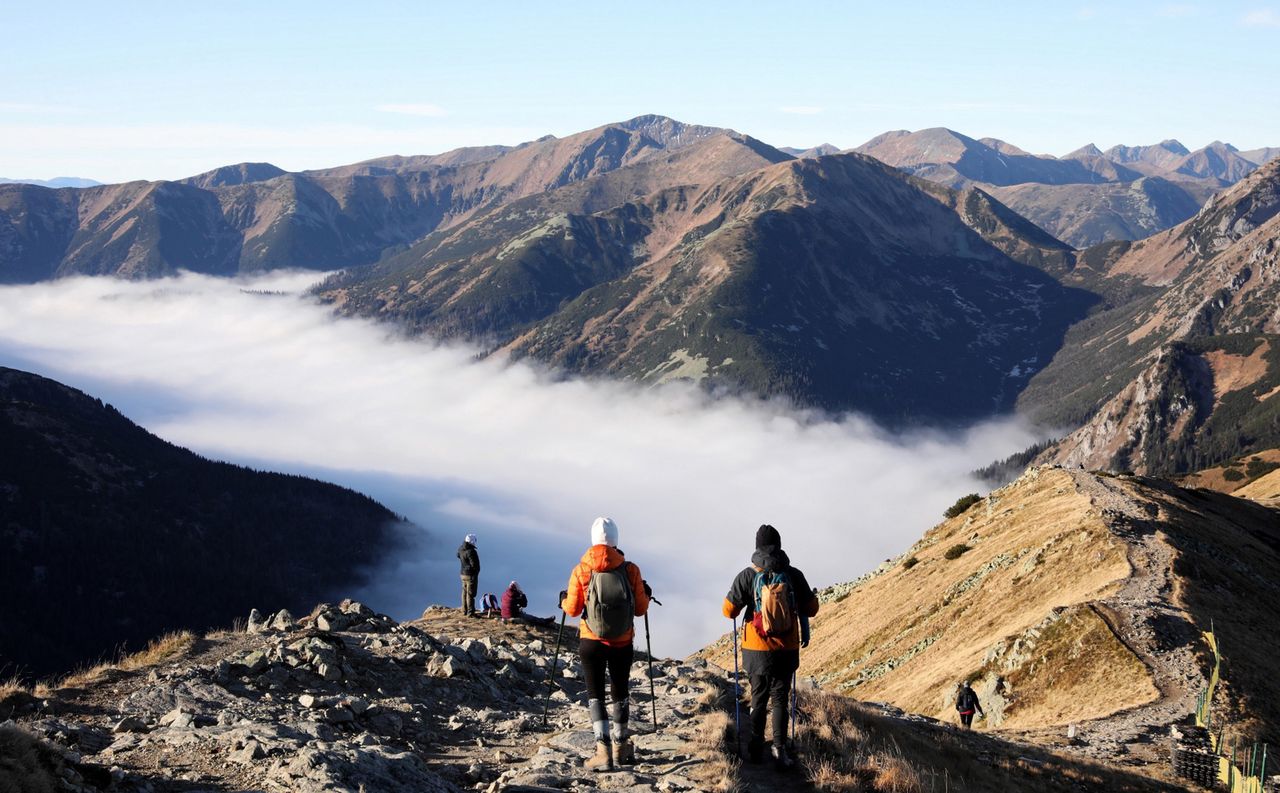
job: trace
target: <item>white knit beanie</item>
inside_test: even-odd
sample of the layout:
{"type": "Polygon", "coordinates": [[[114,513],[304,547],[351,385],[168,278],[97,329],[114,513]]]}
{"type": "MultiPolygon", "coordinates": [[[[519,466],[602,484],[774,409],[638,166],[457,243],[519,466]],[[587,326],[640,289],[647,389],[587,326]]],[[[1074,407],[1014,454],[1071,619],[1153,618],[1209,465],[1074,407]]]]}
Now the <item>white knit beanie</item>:
{"type": "Polygon", "coordinates": [[[616,547],[618,540],[618,536],[619,530],[617,525],[611,518],[605,517],[599,517],[594,521],[591,531],[591,540],[593,545],[606,545],[612,547],[616,547]]]}

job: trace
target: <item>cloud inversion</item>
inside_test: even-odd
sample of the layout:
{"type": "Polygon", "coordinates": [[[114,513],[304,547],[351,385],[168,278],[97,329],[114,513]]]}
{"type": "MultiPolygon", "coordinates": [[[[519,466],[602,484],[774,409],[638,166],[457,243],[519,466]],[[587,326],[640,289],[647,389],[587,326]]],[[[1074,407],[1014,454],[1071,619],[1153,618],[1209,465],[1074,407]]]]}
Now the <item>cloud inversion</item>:
{"type": "Polygon", "coordinates": [[[832,420],[772,403],[739,399],[713,400],[694,388],[558,379],[530,365],[474,360],[473,349],[405,339],[383,324],[333,318],[329,310],[298,294],[318,277],[310,272],[234,281],[191,275],[149,283],[87,278],[0,289],[0,363],[44,374],[99,396],[153,432],[211,457],[316,476],[365,491],[424,527],[360,595],[375,608],[406,619],[432,601],[456,605],[458,582],[454,551],[466,531],[478,532],[483,563],[480,590],[498,592],[513,577],[526,586],[533,614],[552,614],[556,594],[589,541],[589,525],[597,515],[611,515],[621,526],[621,545],[666,603],[651,615],[656,652],[686,654],[728,628],[718,609],[731,577],[749,561],[756,526],[765,521],[779,527],[787,552],[817,586],[853,578],[905,549],[961,494],[979,489],[966,472],[1035,440],[1014,421],[991,422],[954,435],[927,431],[893,437],[856,415],[832,420]]]}

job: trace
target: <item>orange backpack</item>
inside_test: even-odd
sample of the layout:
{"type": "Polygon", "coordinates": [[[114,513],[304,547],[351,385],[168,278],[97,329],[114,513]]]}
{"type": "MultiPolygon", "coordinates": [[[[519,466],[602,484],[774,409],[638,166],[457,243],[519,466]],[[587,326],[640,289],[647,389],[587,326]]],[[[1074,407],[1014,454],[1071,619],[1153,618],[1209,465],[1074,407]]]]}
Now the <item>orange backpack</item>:
{"type": "Polygon", "coordinates": [[[794,594],[789,580],[785,573],[777,572],[772,573],[761,571],[756,574],[754,582],[755,600],[755,611],[752,622],[756,632],[761,638],[782,638],[794,631],[796,623],[796,607],[794,594]]]}

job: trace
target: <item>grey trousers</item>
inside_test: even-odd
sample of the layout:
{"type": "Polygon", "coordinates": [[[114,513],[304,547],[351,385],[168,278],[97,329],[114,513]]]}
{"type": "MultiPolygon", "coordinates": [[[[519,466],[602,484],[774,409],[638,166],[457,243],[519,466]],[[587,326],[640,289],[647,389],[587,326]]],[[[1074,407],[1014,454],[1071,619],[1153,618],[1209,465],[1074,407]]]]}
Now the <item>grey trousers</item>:
{"type": "Polygon", "coordinates": [[[475,601],[477,586],[477,577],[472,575],[465,575],[461,575],[462,589],[462,608],[465,615],[470,615],[476,613],[475,605],[475,601]]]}

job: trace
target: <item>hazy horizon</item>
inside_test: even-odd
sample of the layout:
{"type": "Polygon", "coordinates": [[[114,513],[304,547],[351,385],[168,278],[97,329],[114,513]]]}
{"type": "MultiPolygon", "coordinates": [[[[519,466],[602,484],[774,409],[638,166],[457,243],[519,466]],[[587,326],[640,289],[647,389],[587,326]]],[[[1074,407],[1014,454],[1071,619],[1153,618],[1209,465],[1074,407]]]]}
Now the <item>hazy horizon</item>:
{"type": "Polygon", "coordinates": [[[501,3],[482,8],[380,2],[351,15],[344,8],[295,3],[218,6],[143,3],[120,9],[83,2],[67,4],[57,16],[35,2],[11,3],[2,62],[12,79],[0,108],[0,176],[30,179],[75,176],[106,182],[180,178],[242,161],[268,161],[288,170],[328,167],[391,154],[432,154],[463,146],[517,144],[549,134],[561,136],[647,113],[738,130],[776,146],[857,145],[886,130],[947,127],[974,137],[998,137],[1034,153],[1064,154],[1088,143],[1140,145],[1175,137],[1193,150],[1220,139],[1246,149],[1280,145],[1280,85],[1264,76],[1280,72],[1280,1],[1212,3],[1137,2],[1114,8],[1088,4],[972,8],[934,1],[888,7],[817,3],[783,16],[771,8],[715,3],[630,9],[569,2],[551,9],[501,3]],[[1230,66],[1235,83],[1223,85],[1222,68],[1230,66]]]}

